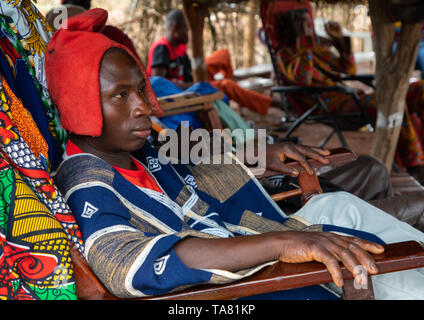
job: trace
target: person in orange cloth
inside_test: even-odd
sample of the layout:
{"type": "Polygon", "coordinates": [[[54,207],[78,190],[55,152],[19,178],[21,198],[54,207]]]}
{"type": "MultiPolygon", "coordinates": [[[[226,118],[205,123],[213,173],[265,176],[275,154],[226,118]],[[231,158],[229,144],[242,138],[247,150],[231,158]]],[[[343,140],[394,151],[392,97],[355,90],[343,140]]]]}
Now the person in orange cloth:
{"type": "Polygon", "coordinates": [[[215,51],[205,59],[208,77],[210,84],[226,94],[231,99],[237,102],[240,106],[245,107],[258,113],[263,115],[267,114],[270,106],[280,107],[280,102],[272,99],[271,97],[252,90],[245,89],[239,86],[237,82],[233,80],[233,71],[230,54],[227,49],[220,49],[215,51]],[[220,80],[215,80],[214,77],[217,73],[221,73],[224,79],[220,80]]]}
{"type": "MultiPolygon", "coordinates": [[[[190,87],[193,83],[192,69],[190,59],[187,54],[186,47],[189,39],[188,34],[188,29],[183,12],[179,10],[173,10],[167,15],[166,22],[166,32],[164,36],[154,42],[150,48],[148,55],[147,72],[149,76],[159,76],[170,80],[183,89],[190,87]]],[[[281,102],[263,94],[240,87],[236,81],[232,80],[233,72],[229,52],[224,48],[213,53],[205,59],[210,84],[227,95],[229,99],[238,103],[241,107],[245,107],[260,114],[267,115],[270,106],[281,108],[282,106],[281,102]],[[214,80],[213,76],[220,71],[224,76],[224,80],[214,80]]]]}

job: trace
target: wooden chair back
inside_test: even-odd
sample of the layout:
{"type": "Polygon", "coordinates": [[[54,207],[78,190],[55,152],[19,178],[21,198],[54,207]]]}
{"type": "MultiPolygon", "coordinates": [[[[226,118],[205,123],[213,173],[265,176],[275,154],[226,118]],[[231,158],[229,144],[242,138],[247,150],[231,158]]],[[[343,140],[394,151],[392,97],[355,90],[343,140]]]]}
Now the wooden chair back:
{"type": "Polygon", "coordinates": [[[225,95],[221,92],[218,92],[206,95],[201,95],[191,92],[184,92],[184,93],[166,96],[158,98],[158,101],[164,113],[161,117],[169,116],[183,113],[194,112],[198,112],[199,117],[205,125],[205,128],[209,130],[216,129],[223,129],[223,126],[219,116],[213,105],[214,101],[223,99],[225,95]]]}

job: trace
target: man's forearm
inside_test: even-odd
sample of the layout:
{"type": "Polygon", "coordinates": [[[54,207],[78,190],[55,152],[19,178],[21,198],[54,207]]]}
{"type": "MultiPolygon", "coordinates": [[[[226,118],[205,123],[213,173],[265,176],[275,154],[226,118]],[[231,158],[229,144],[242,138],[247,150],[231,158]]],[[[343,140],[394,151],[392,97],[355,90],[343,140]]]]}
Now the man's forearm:
{"type": "Polygon", "coordinates": [[[349,61],[351,53],[351,47],[350,38],[348,37],[343,37],[337,38],[333,37],[332,39],[331,37],[334,46],[338,51],[340,55],[341,58],[345,61],[349,61]]]}
{"type": "Polygon", "coordinates": [[[177,254],[186,266],[190,268],[203,269],[220,269],[233,272],[260,265],[260,264],[278,259],[278,253],[275,244],[275,238],[271,236],[270,232],[265,234],[237,237],[213,239],[195,238],[187,238],[177,243],[174,247],[177,254]]]}

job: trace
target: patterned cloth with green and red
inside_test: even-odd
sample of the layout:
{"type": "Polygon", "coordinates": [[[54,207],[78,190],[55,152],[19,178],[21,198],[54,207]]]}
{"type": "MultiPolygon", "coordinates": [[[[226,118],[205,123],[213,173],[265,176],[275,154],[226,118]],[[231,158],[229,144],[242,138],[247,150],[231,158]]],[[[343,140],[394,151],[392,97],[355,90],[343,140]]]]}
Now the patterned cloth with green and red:
{"type": "Polygon", "coordinates": [[[55,167],[60,156],[61,147],[66,143],[66,133],[61,126],[49,95],[45,81],[44,62],[44,52],[52,34],[52,30],[44,18],[30,0],[12,1],[0,0],[0,153],[0,300],[68,300],[77,298],[70,252],[70,242],[82,252],[84,251],[81,235],[72,213],[54,184],[49,174],[55,167]]]}

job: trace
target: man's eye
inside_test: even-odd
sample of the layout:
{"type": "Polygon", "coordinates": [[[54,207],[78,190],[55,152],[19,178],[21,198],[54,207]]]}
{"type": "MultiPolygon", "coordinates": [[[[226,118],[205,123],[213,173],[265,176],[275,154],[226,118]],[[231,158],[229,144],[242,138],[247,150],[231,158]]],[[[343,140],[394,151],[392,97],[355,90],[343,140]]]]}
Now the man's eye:
{"type": "Polygon", "coordinates": [[[126,97],[127,95],[128,94],[124,91],[116,94],[115,93],[115,97],[121,99],[126,97]]]}
{"type": "Polygon", "coordinates": [[[145,96],[145,87],[143,86],[138,89],[140,95],[145,96]]]}

